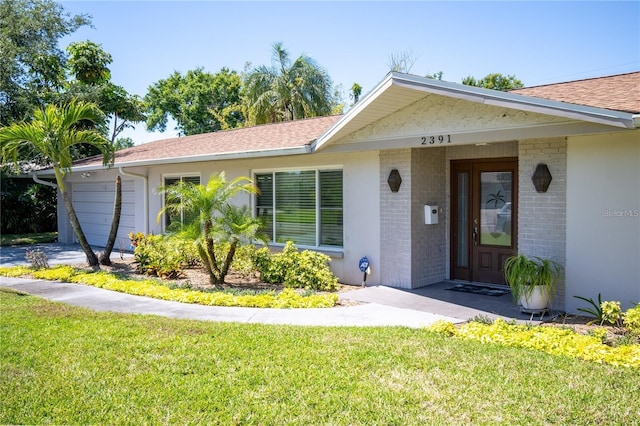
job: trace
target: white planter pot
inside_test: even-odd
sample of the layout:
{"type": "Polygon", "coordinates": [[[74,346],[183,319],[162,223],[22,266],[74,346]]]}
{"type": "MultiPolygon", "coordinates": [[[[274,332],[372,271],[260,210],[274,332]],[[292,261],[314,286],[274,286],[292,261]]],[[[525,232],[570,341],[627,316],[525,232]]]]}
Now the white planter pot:
{"type": "Polygon", "coordinates": [[[528,294],[523,294],[520,299],[520,303],[523,309],[531,311],[540,311],[545,309],[548,307],[549,301],[548,293],[543,286],[535,286],[532,291],[528,294]]]}

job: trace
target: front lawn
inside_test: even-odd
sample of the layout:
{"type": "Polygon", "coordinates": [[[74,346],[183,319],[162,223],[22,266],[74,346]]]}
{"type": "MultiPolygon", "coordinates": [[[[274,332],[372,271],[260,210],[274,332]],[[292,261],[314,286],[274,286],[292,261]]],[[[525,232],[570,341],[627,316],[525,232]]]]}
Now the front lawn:
{"type": "Polygon", "coordinates": [[[27,245],[45,243],[49,243],[57,241],[57,232],[43,232],[45,233],[27,234],[6,234],[0,235],[0,246],[23,245],[27,245]]]}
{"type": "Polygon", "coordinates": [[[326,328],[202,322],[133,315],[99,313],[5,290],[0,293],[0,337],[0,424],[317,424],[356,425],[391,424],[637,424],[640,416],[638,393],[640,370],[600,364],[518,348],[470,340],[448,338],[422,330],[403,328],[326,328]]]}

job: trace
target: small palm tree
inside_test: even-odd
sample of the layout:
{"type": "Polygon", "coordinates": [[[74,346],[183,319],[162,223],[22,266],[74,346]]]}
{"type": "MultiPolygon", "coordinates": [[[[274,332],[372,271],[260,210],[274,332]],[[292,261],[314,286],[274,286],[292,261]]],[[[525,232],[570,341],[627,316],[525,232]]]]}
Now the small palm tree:
{"type": "Polygon", "coordinates": [[[42,155],[49,161],[54,172],[59,191],[63,198],[73,230],[86,256],[90,266],[98,266],[98,259],[87,241],[79,222],[67,190],[64,178],[67,172],[71,171],[73,159],[72,149],[75,145],[86,144],[96,147],[103,153],[105,165],[109,157],[109,141],[96,130],[78,127],[83,122],[101,123],[104,119],[103,114],[95,104],[79,102],[74,99],[66,105],[59,107],[53,104],[46,106],[43,110],[37,109],[34,113],[32,122],[15,123],[0,129],[1,159],[3,163],[11,163],[18,167],[19,159],[28,158],[34,158],[38,155],[42,155]]]}
{"type": "Polygon", "coordinates": [[[201,259],[209,275],[211,284],[218,286],[223,284],[232,262],[238,245],[242,243],[248,243],[256,239],[264,239],[260,232],[261,222],[257,219],[252,217],[248,208],[231,205],[231,199],[237,194],[242,192],[252,194],[258,193],[250,178],[242,177],[227,182],[224,171],[218,175],[212,175],[206,185],[197,185],[189,182],[181,181],[175,184],[161,187],[159,191],[165,194],[166,204],[159,212],[158,221],[164,213],[182,213],[186,220],[176,232],[187,238],[193,239],[196,245],[201,259]],[[229,248],[226,254],[220,260],[216,255],[216,247],[227,244],[229,248]]]}
{"type": "Polygon", "coordinates": [[[261,66],[250,71],[245,78],[245,100],[249,110],[250,121],[254,124],[261,124],[306,118],[318,116],[329,115],[333,109],[332,82],[327,72],[308,56],[302,54],[292,64],[288,52],[283,48],[282,43],[274,43],[273,48],[273,67],[261,66]]]}

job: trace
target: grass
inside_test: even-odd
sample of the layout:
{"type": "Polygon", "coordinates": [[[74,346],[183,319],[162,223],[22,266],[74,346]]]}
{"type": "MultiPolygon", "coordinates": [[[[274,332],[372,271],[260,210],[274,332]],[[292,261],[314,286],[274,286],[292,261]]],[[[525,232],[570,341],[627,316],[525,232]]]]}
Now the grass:
{"type": "Polygon", "coordinates": [[[424,330],[395,327],[383,328],[334,328],[257,325],[176,320],[149,316],[99,313],[8,291],[0,292],[0,339],[0,424],[305,424],[359,425],[474,424],[638,424],[640,417],[638,390],[640,371],[545,354],[537,351],[442,337],[424,330]]]}
{"type": "Polygon", "coordinates": [[[46,233],[30,234],[4,234],[0,235],[0,246],[22,245],[26,245],[44,243],[48,243],[57,241],[57,232],[44,232],[46,233]]]}

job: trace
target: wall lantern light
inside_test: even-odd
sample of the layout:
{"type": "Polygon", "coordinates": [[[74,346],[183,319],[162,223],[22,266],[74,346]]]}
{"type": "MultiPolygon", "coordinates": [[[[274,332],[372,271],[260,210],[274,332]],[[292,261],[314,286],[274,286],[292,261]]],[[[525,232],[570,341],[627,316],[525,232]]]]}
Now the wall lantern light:
{"type": "Polygon", "coordinates": [[[401,177],[398,170],[397,169],[393,169],[390,173],[390,174],[387,181],[390,188],[392,192],[398,192],[402,181],[401,177]]]}
{"type": "Polygon", "coordinates": [[[536,168],[531,178],[535,188],[538,193],[545,193],[547,190],[552,180],[552,177],[548,168],[546,164],[539,163],[536,168]]]}

